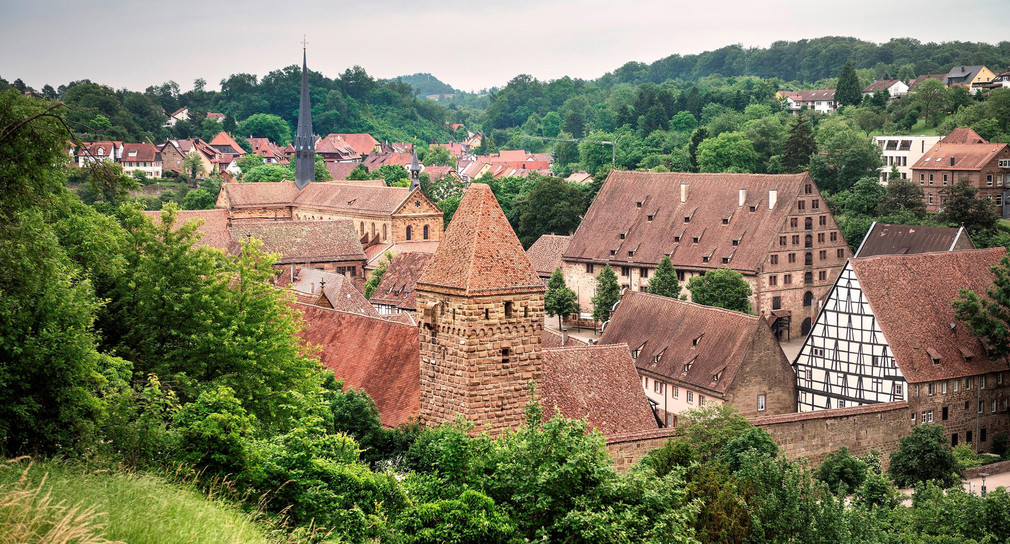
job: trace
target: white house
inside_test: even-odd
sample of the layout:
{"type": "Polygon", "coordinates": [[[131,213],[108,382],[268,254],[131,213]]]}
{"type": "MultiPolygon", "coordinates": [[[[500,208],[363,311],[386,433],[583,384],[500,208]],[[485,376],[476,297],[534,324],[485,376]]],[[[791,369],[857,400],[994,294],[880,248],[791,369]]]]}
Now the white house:
{"type": "Polygon", "coordinates": [[[909,93],[909,86],[901,80],[892,79],[880,80],[875,81],[865,88],[862,92],[863,97],[872,96],[876,91],[884,90],[888,92],[889,96],[889,100],[903,95],[909,93]]]}
{"type": "Polygon", "coordinates": [[[187,107],[183,107],[170,114],[163,126],[170,127],[174,126],[177,122],[182,121],[189,121],[189,112],[187,107]]]}
{"type": "Polygon", "coordinates": [[[821,90],[779,91],[778,95],[785,103],[786,109],[794,114],[805,108],[805,109],[827,114],[838,109],[835,100],[835,89],[823,89],[821,90]]]}
{"type": "Polygon", "coordinates": [[[879,170],[881,183],[886,186],[892,166],[896,167],[902,179],[911,179],[911,167],[929,150],[940,141],[941,136],[877,136],[873,140],[881,149],[883,164],[879,170]]]}

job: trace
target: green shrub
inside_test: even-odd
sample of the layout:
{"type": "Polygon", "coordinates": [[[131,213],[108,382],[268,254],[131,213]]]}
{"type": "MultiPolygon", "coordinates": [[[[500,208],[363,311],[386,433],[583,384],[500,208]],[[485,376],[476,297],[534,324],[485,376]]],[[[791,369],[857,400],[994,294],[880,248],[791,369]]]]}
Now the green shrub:
{"type": "Polygon", "coordinates": [[[841,447],[840,449],[829,454],[818,468],[816,476],[819,480],[827,484],[834,494],[852,492],[863,484],[867,476],[867,464],[861,460],[851,455],[846,447],[841,447]]]}

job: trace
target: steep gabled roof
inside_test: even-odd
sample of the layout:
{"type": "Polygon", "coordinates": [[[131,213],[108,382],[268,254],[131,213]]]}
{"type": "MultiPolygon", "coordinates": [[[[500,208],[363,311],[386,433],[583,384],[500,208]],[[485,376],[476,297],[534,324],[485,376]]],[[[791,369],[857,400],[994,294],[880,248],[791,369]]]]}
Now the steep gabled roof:
{"type": "MultiPolygon", "coordinates": [[[[230,243],[230,237],[228,227],[228,210],[222,209],[215,209],[211,210],[179,210],[175,220],[174,229],[190,221],[203,220],[197,230],[202,236],[195,246],[207,246],[227,251],[230,243]]],[[[161,211],[144,211],[145,215],[151,218],[155,225],[161,225],[161,211]]]]}
{"type": "Polygon", "coordinates": [[[944,137],[937,143],[952,144],[985,144],[989,142],[983,138],[970,128],[961,127],[954,129],[944,137]]]}
{"type": "Polygon", "coordinates": [[[963,228],[929,227],[924,226],[883,224],[875,222],[865,236],[854,258],[863,258],[878,255],[912,254],[955,250],[956,249],[974,249],[974,245],[963,228]]]}
{"type": "Polygon", "coordinates": [[[124,143],[122,155],[121,159],[123,163],[140,162],[152,162],[161,160],[157,147],[149,143],[124,143]]]}
{"type": "Polygon", "coordinates": [[[289,285],[296,295],[309,295],[310,303],[315,305],[361,315],[378,317],[378,313],[363,295],[345,275],[314,268],[304,267],[297,267],[294,279],[289,285]]]}
{"type": "Polygon", "coordinates": [[[885,255],[851,260],[850,265],[906,380],[913,383],[969,376],[983,373],[1009,370],[1006,361],[993,361],[986,354],[981,344],[964,325],[955,318],[952,302],[958,298],[958,289],[968,288],[983,296],[995,277],[989,267],[996,266],[1007,251],[1003,248],[903,255],[885,255]],[[939,356],[940,364],[934,364],[931,353],[939,356]],[[966,360],[965,353],[971,354],[971,361],[966,360]]]}
{"type": "Polygon", "coordinates": [[[470,296],[520,292],[543,291],[543,283],[537,275],[489,186],[474,182],[467,190],[433,258],[418,282],[419,289],[470,296]]]}
{"type": "Polygon", "coordinates": [[[249,221],[235,222],[231,228],[232,250],[249,236],[263,241],[263,249],[269,252],[282,254],[277,264],[316,262],[364,261],[365,256],[353,222],[349,220],[334,220],[330,221],[273,221],[255,222],[249,221]]]}
{"type": "Polygon", "coordinates": [[[349,144],[359,155],[369,155],[375,147],[380,144],[375,138],[368,134],[362,133],[351,134],[337,133],[332,133],[326,136],[327,139],[338,137],[349,144]]]}
{"type": "Polygon", "coordinates": [[[834,100],[835,93],[835,89],[821,89],[819,90],[809,90],[787,91],[783,91],[783,96],[791,99],[795,102],[828,101],[834,100]]]}
{"type": "Polygon", "coordinates": [[[1008,148],[1006,143],[989,143],[972,130],[967,128],[960,128],[954,130],[931,148],[911,167],[915,169],[944,170],[979,170],[987,165],[998,156],[1005,156],[1004,151],[1008,148]]]}
{"type": "Polygon", "coordinates": [[[230,207],[243,207],[273,205],[287,205],[292,203],[299,192],[293,182],[289,181],[279,182],[249,183],[230,183],[222,184],[222,191],[226,193],[230,207]]]}
{"type": "Polygon", "coordinates": [[[562,263],[561,256],[567,248],[572,236],[565,236],[549,234],[543,235],[526,250],[526,253],[533,265],[538,275],[542,277],[549,277],[562,263]]]}
{"type": "Polygon", "coordinates": [[[641,292],[627,291],[604,329],[599,344],[627,344],[632,352],[638,351],[635,366],[645,372],[661,376],[720,394],[725,394],[746,354],[759,326],[768,328],[760,317],[641,292]]]}
{"type": "Polygon", "coordinates": [[[544,349],[542,353],[543,365],[543,375],[539,390],[546,417],[552,415],[556,406],[562,416],[572,419],[587,419],[589,426],[597,429],[607,437],[657,429],[658,425],[642,386],[626,345],[621,345],[544,349]]]}
{"type": "Polygon", "coordinates": [[[221,131],[208,143],[216,148],[220,147],[224,148],[228,147],[232,148],[232,152],[226,149],[221,149],[221,152],[239,155],[245,154],[245,152],[241,146],[229,135],[225,132],[221,131]]]}
{"type": "Polygon", "coordinates": [[[664,255],[668,255],[677,268],[701,269],[724,267],[747,273],[755,273],[760,267],[805,184],[813,182],[807,173],[785,175],[705,173],[658,173],[614,171],[609,176],[572,238],[562,258],[579,261],[658,265],[664,255]],[[747,189],[744,206],[738,206],[740,189],[747,189]],[[776,205],[769,210],[771,190],[776,191],[776,205]],[[682,185],[686,187],[686,201],[681,203],[682,185]]]}
{"type": "Polygon", "coordinates": [[[393,306],[403,310],[416,311],[416,283],[432,258],[432,254],[426,253],[401,253],[394,257],[369,301],[373,304],[381,304],[393,306]]]}
{"type": "Polygon", "coordinates": [[[879,80],[875,81],[865,88],[863,89],[862,93],[873,93],[880,90],[888,90],[892,86],[900,82],[899,80],[895,79],[888,79],[886,80],[879,80]]]}
{"type": "Polygon", "coordinates": [[[383,425],[390,427],[417,420],[419,412],[420,360],[418,327],[412,325],[307,305],[295,304],[302,313],[306,327],[299,335],[311,346],[319,346],[318,357],[323,366],[333,371],[338,379],[343,379],[346,386],[364,390],[375,402],[383,425]]]}
{"type": "MultiPolygon", "coordinates": [[[[334,181],[339,181],[346,180],[348,175],[357,167],[359,163],[335,162],[328,161],[324,164],[334,181]]],[[[374,180],[380,182],[382,180],[374,180]]]]}

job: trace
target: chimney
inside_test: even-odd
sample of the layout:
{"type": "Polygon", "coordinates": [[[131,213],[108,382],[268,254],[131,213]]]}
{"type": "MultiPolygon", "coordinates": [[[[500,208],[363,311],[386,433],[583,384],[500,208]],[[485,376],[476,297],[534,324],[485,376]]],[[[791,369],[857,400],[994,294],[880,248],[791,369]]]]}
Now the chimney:
{"type": "Polygon", "coordinates": [[[739,190],[739,201],[738,205],[739,207],[743,207],[746,202],[747,195],[747,191],[744,187],[739,190]]]}
{"type": "Polygon", "coordinates": [[[688,186],[689,185],[685,182],[680,184],[680,190],[681,188],[680,201],[681,203],[685,203],[687,198],[688,186]]]}
{"type": "Polygon", "coordinates": [[[562,328],[561,331],[561,345],[564,346],[567,344],[568,336],[568,329],[566,328],[562,328]]]}
{"type": "Polygon", "coordinates": [[[769,189],[769,209],[772,210],[775,208],[777,201],[777,189],[769,189]]]}

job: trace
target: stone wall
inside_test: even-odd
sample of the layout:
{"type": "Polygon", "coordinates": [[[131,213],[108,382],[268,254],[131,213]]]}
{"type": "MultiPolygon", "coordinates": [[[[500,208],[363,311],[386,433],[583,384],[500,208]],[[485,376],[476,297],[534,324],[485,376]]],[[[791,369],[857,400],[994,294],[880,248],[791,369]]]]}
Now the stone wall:
{"type": "Polygon", "coordinates": [[[541,292],[475,297],[468,297],[430,292],[418,289],[417,295],[421,350],[420,423],[427,426],[453,421],[458,414],[475,423],[477,431],[487,430],[492,434],[521,425],[525,420],[524,411],[529,399],[529,385],[540,381],[542,370],[540,355],[544,317],[544,298],[541,292]]]}
{"type": "Polygon", "coordinates": [[[889,462],[889,454],[897,449],[899,439],[911,433],[909,422],[909,405],[904,402],[894,402],[839,409],[761,417],[751,420],[753,424],[769,432],[787,458],[794,459],[805,458],[813,468],[819,465],[828,454],[845,445],[853,456],[865,455],[872,450],[882,452],[882,461],[885,469],[889,462]]]}
{"type": "Polygon", "coordinates": [[[650,452],[663,446],[673,435],[673,429],[666,428],[646,432],[608,437],[606,443],[607,452],[617,470],[622,473],[627,471],[632,466],[643,458],[650,452]]]}
{"type": "Polygon", "coordinates": [[[232,220],[288,220],[292,219],[292,215],[290,206],[278,206],[274,207],[254,207],[232,208],[229,211],[229,215],[232,220]]]}
{"type": "Polygon", "coordinates": [[[984,376],[984,387],[979,388],[979,376],[913,384],[908,384],[908,396],[909,412],[906,416],[912,424],[922,424],[925,415],[925,422],[943,425],[945,434],[953,444],[969,443],[979,451],[990,452],[994,436],[1010,433],[1010,412],[1006,403],[1010,395],[1010,385],[997,373],[990,373],[984,376]],[[983,405],[979,412],[979,401],[983,405]]]}
{"type": "Polygon", "coordinates": [[[736,371],[733,380],[725,394],[726,402],[738,410],[745,417],[749,418],[778,414],[791,414],[796,412],[797,402],[796,380],[794,371],[768,326],[766,320],[760,319],[755,328],[750,347],[736,371]],[[765,399],[764,411],[758,412],[758,395],[763,395],[765,399]]]}
{"type": "Polygon", "coordinates": [[[436,214],[412,215],[394,215],[392,222],[392,241],[397,242],[401,242],[408,241],[406,230],[408,226],[411,228],[411,235],[409,241],[440,241],[443,233],[443,215],[440,213],[436,214]],[[429,231],[427,239],[424,236],[424,227],[427,226],[429,231]]]}

